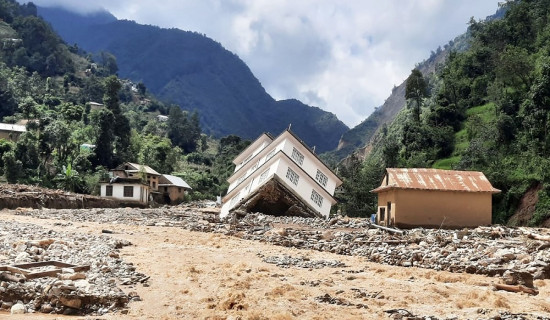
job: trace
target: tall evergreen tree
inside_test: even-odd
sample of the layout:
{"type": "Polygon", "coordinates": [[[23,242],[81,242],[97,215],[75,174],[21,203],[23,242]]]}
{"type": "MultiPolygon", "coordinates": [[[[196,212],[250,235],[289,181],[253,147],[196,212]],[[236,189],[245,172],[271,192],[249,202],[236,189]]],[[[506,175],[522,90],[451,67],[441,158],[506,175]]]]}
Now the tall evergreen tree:
{"type": "Polygon", "coordinates": [[[405,98],[409,101],[408,105],[410,108],[412,103],[413,112],[413,116],[416,122],[420,124],[420,116],[422,104],[423,99],[428,95],[427,84],[422,74],[419,70],[415,68],[412,71],[410,75],[406,81],[406,87],[405,98]]]}

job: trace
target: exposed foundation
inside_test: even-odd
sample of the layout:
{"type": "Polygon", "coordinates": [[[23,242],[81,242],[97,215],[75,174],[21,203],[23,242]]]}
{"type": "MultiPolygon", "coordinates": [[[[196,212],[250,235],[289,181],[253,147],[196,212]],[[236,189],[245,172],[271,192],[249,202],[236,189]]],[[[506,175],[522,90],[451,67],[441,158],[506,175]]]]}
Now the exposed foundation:
{"type": "Polygon", "coordinates": [[[233,212],[239,215],[245,214],[247,212],[256,212],[276,216],[287,216],[314,217],[323,218],[323,216],[318,212],[312,209],[290,190],[283,185],[277,178],[274,178],[259,188],[256,192],[252,193],[248,199],[234,209],[233,212]]]}

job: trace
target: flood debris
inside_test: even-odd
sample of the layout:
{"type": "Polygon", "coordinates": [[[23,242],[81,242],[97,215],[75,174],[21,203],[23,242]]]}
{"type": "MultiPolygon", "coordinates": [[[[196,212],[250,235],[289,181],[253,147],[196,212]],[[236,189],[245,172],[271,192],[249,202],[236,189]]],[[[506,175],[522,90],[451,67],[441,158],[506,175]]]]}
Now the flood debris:
{"type": "Polygon", "coordinates": [[[32,279],[36,278],[52,276],[56,276],[63,271],[62,268],[66,271],[72,273],[83,271],[88,271],[90,268],[90,266],[77,266],[70,264],[57,261],[43,261],[39,262],[13,265],[0,266],[0,271],[8,271],[12,273],[16,273],[22,275],[24,279],[32,279]]]}
{"type": "Polygon", "coordinates": [[[311,260],[308,258],[303,256],[299,257],[283,256],[271,256],[265,257],[261,254],[257,255],[263,259],[261,260],[267,263],[274,264],[282,268],[297,267],[309,269],[319,269],[327,267],[332,268],[346,267],[346,265],[340,261],[336,260],[311,260]]]}
{"type": "Polygon", "coordinates": [[[367,309],[369,308],[366,304],[358,303],[353,303],[342,298],[336,297],[334,297],[327,293],[327,294],[321,296],[315,297],[315,299],[314,300],[321,303],[325,303],[337,305],[354,307],[367,309]]]}
{"type": "Polygon", "coordinates": [[[92,314],[101,315],[111,311],[124,310],[130,301],[140,298],[125,294],[118,284],[134,285],[147,281],[148,277],[136,271],[134,266],[121,260],[117,249],[131,244],[127,241],[114,239],[109,237],[56,231],[35,225],[9,221],[0,221],[0,309],[17,313],[30,313],[35,312],[77,315],[92,314]]]}

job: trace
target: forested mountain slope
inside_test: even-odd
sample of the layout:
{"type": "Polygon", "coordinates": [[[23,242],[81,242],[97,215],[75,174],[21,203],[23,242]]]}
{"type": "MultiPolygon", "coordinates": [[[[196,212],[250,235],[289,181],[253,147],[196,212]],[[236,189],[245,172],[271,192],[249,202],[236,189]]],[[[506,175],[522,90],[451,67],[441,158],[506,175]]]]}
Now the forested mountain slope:
{"type": "MultiPolygon", "coordinates": [[[[468,48],[460,52],[451,52],[445,62],[429,82],[430,91],[421,93],[418,100],[412,98],[407,102],[412,106],[402,110],[385,130],[381,130],[372,147],[372,151],[357,171],[359,176],[363,175],[363,189],[372,189],[378,185],[385,167],[432,167],[437,168],[482,171],[501,193],[493,197],[493,223],[502,223],[540,225],[550,226],[550,10],[550,0],[510,1],[505,4],[507,11],[502,19],[487,21],[470,21],[469,30],[471,35],[468,48]]],[[[370,198],[369,211],[375,206],[374,198],[370,198]]]]}
{"type": "Polygon", "coordinates": [[[159,99],[176,104],[185,110],[199,112],[202,127],[205,132],[218,137],[233,134],[246,138],[254,138],[262,132],[278,133],[291,124],[293,129],[309,146],[316,146],[318,153],[335,149],[342,134],[350,129],[333,114],[292,100],[276,101],[268,94],[243,61],[239,57],[225,49],[218,43],[198,33],[172,29],[164,29],[147,25],[141,25],[132,21],[114,20],[106,13],[95,14],[100,18],[81,16],[58,8],[39,8],[39,14],[50,22],[67,43],[71,44],[75,43],[84,50],[95,53],[107,51],[115,55],[118,67],[118,74],[138,82],[143,82],[159,99]],[[76,21],[72,25],[65,21],[76,21]]]}

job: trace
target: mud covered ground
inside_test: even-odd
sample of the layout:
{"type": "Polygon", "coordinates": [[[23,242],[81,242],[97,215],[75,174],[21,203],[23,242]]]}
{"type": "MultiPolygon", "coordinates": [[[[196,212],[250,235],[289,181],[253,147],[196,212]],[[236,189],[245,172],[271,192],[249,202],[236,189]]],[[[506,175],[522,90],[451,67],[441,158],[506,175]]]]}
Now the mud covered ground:
{"type": "MultiPolygon", "coordinates": [[[[80,315],[77,319],[401,319],[550,319],[550,280],[534,280],[539,295],[494,290],[492,284],[501,282],[501,277],[443,271],[423,268],[394,266],[369,262],[369,256],[351,255],[343,249],[342,254],[294,247],[292,242],[265,240],[295,235],[298,229],[312,238],[315,233],[328,238],[338,235],[342,228],[326,230],[326,222],[310,220],[311,228],[291,220],[275,225],[271,223],[256,225],[249,221],[265,221],[265,217],[258,216],[236,225],[223,224],[215,219],[217,209],[200,206],[151,209],[147,209],[19,210],[1,210],[0,217],[7,225],[5,233],[10,233],[9,224],[29,226],[25,229],[42,228],[51,233],[95,237],[99,236],[132,243],[116,250],[122,263],[133,265],[137,273],[149,277],[147,282],[130,282],[124,285],[122,277],[112,276],[118,288],[128,295],[140,297],[130,301],[125,308],[116,308],[103,315],[80,315]]],[[[13,315],[3,310],[0,318],[13,319],[76,319],[66,316],[40,313],[13,315]]],[[[0,256],[0,265],[13,263],[8,256],[0,256]]],[[[505,240],[521,249],[523,238],[519,240],[505,240]]],[[[380,237],[392,240],[391,236],[375,233],[380,237]]],[[[21,234],[20,238],[30,238],[32,234],[21,234]]],[[[296,239],[297,247],[305,242],[300,239],[296,239]]],[[[519,258],[529,260],[528,256],[515,255],[519,258]]],[[[320,236],[316,243],[326,243],[320,236]]],[[[507,247],[513,253],[516,247],[507,247]]],[[[541,249],[532,254],[541,255],[541,249]]],[[[360,227],[363,222],[353,222],[360,227]]],[[[535,230],[539,235],[544,230],[535,230]]]]}

